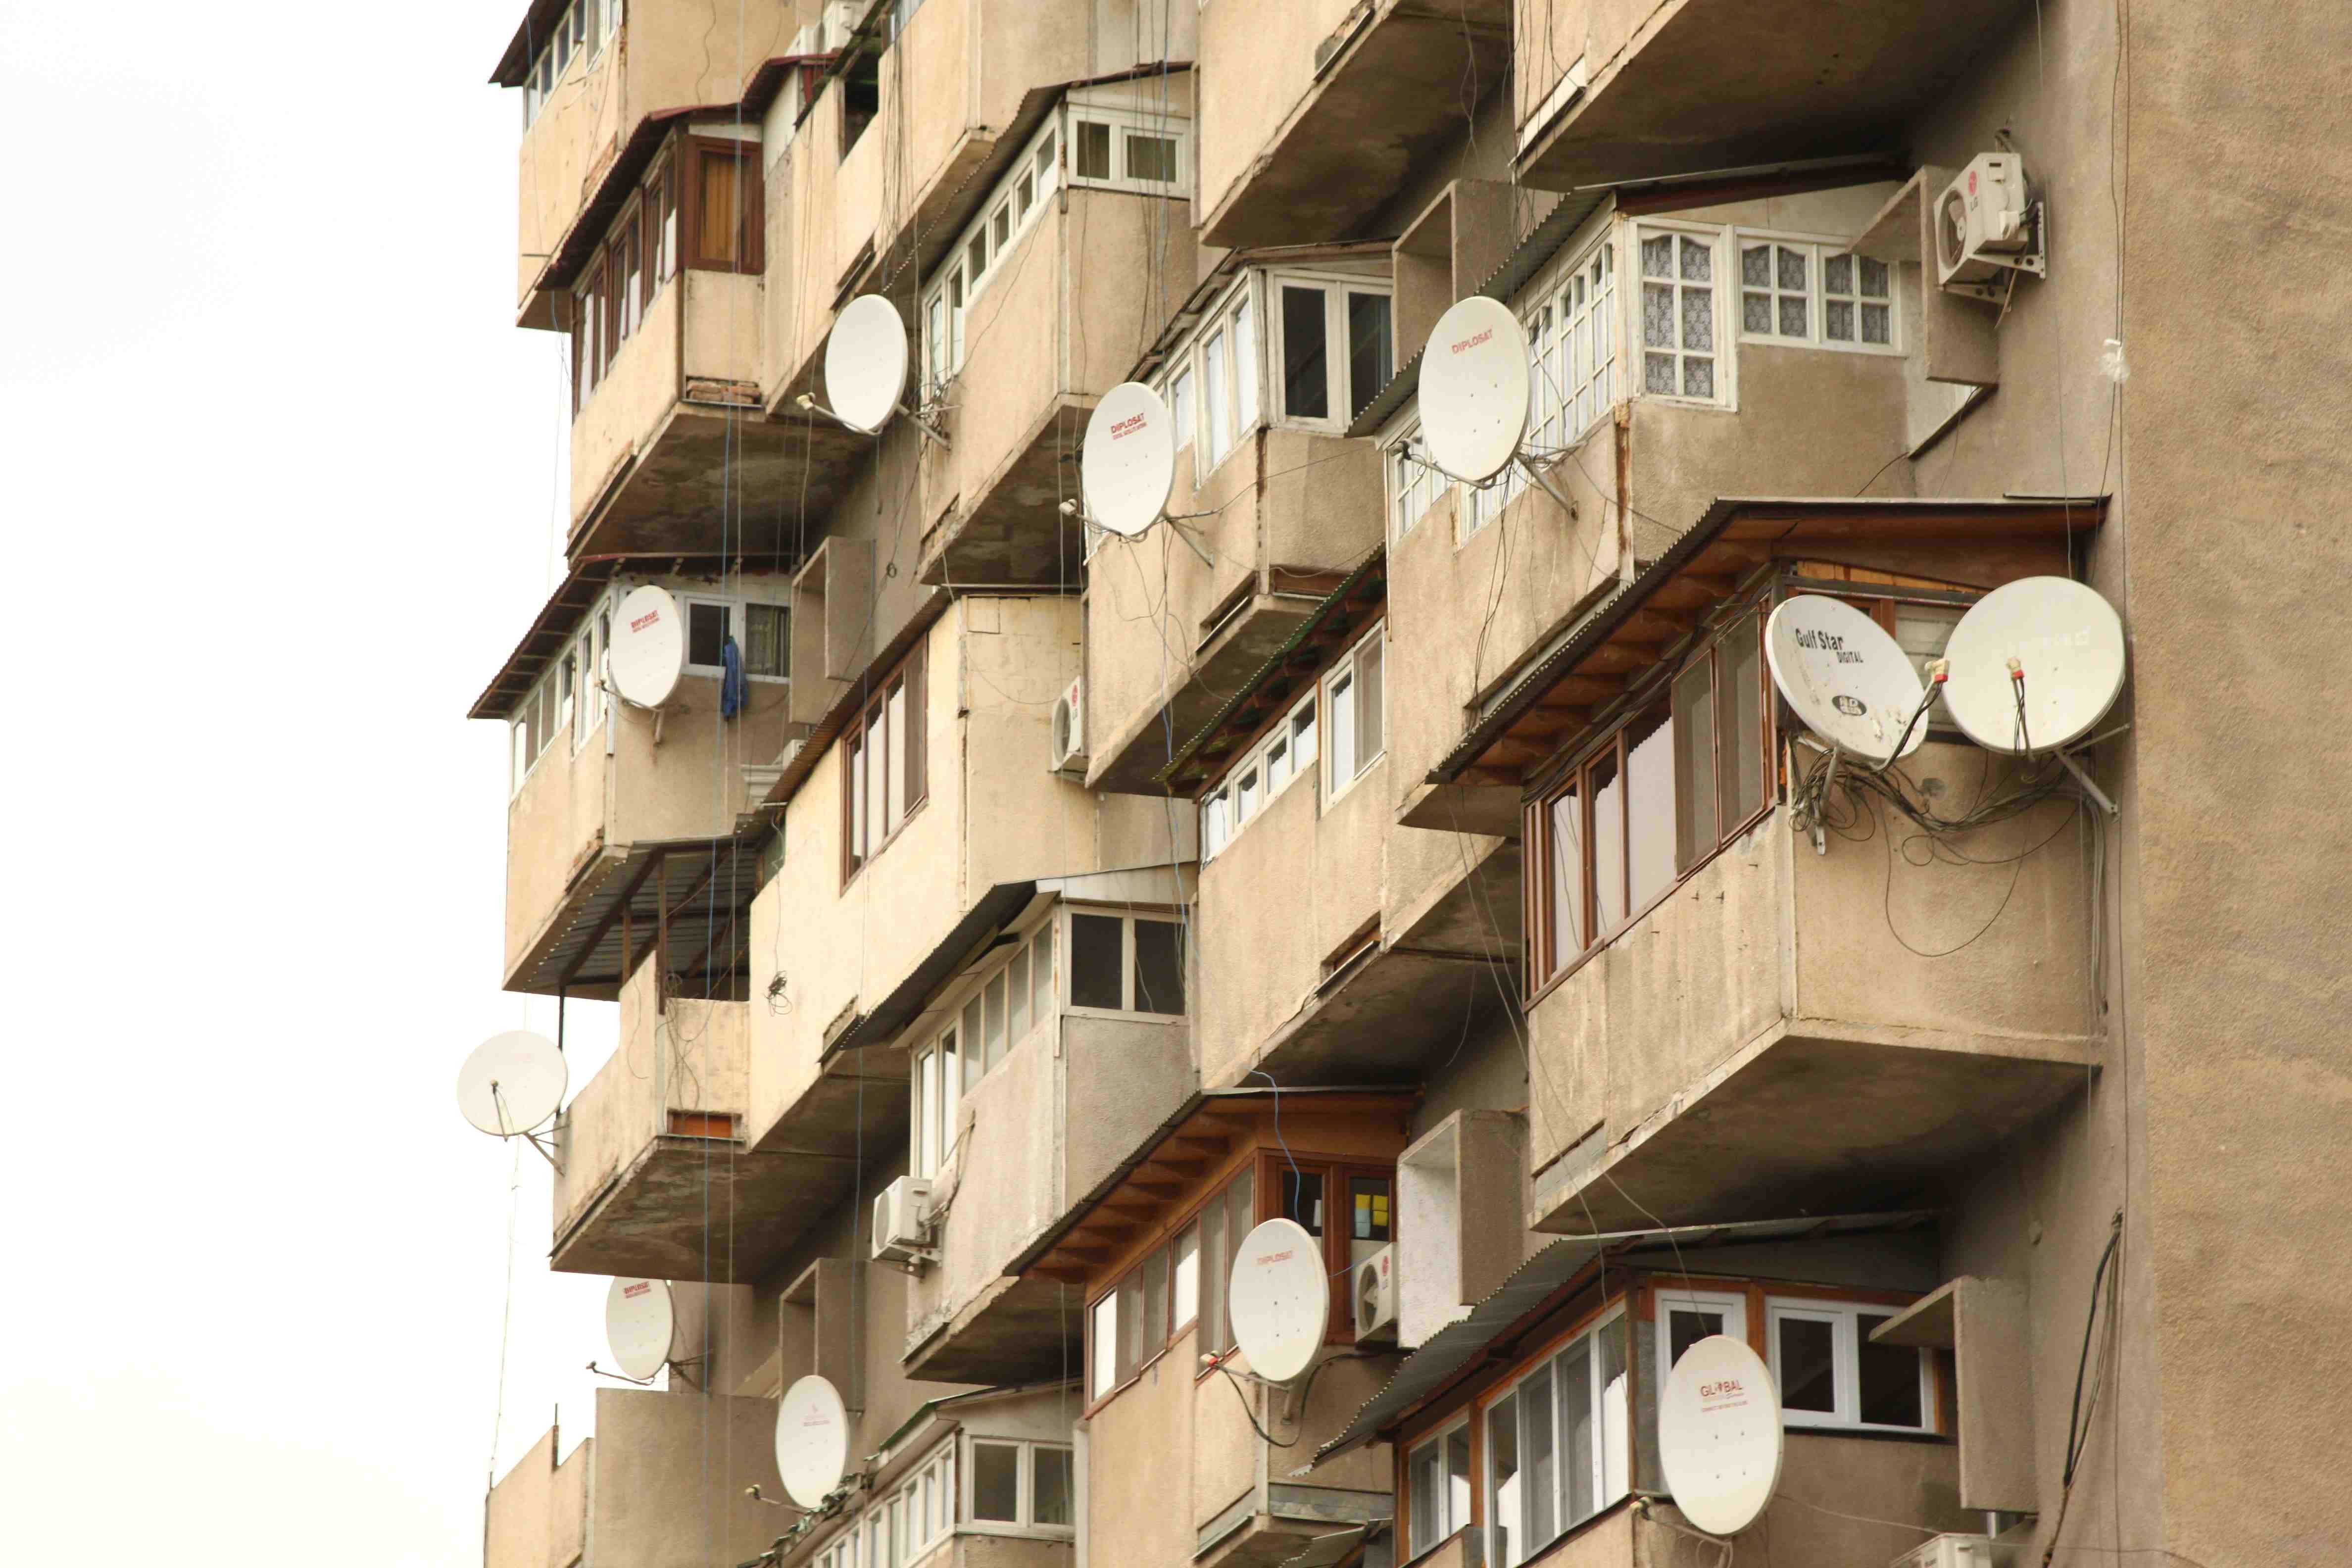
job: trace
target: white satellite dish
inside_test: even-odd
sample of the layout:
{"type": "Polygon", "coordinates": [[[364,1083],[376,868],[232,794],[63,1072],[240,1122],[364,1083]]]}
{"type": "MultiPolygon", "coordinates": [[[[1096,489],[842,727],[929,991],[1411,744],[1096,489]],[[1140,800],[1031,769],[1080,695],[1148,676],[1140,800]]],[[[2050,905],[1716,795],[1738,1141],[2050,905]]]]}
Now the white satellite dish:
{"type": "Polygon", "coordinates": [[[1254,1373],[1271,1383],[1287,1383],[1306,1372],[1325,1338],[1330,1312],[1329,1287],[1319,1242],[1295,1221],[1281,1217],[1260,1224],[1244,1237],[1232,1269],[1228,1299],[1236,1339],[1254,1373]]]}
{"type": "Polygon", "coordinates": [[[1743,1342],[1719,1333],[1698,1340],[1675,1363],[1665,1383],[1659,1415],[1660,1456],[1666,1484],[1675,1504],[1696,1528],[1720,1536],[1735,1535],[1758,1519],[1776,1492],[1782,1463],[1783,1431],[1777,1391],[1765,1363],[1743,1342]]]}
{"type": "Polygon", "coordinates": [[[868,294],[857,298],[842,310],[828,337],[824,364],[826,384],[834,416],[845,425],[869,435],[878,433],[898,406],[908,379],[909,356],[908,334],[896,307],[884,296],[868,294]]]}
{"type": "Polygon", "coordinates": [[[1820,595],[1801,595],[1784,601],[1773,613],[1767,626],[1766,651],[1775,683],[1802,721],[1819,737],[1839,750],[1880,767],[1917,748],[1927,727],[1919,714],[1924,693],[1921,679],[1898,645],[1871,617],[1841,600],[1820,595]]]}
{"type": "Polygon", "coordinates": [[[1965,614],[1949,636],[1945,653],[1950,670],[1944,694],[1954,722],[1977,744],[1995,752],[2023,754],[2056,752],[2081,740],[2108,713],[2121,691],[2126,665],[2123,630],[2115,609],[2094,589],[2068,579],[2047,576],[2021,579],[1989,593],[1965,614]]]}
{"type": "Polygon", "coordinates": [[[1482,295],[1457,301],[1442,315],[1431,332],[1420,372],[1419,400],[1423,436],[1434,466],[1460,480],[1482,485],[1519,458],[1528,426],[1532,396],[1531,349],[1525,329],[1506,305],[1482,295]]]}
{"type": "Polygon", "coordinates": [[[504,1138],[531,1132],[557,1114],[569,1079],[565,1059],[554,1043],[534,1031],[511,1031],[494,1036],[477,1047],[462,1064],[457,1086],[459,1107],[467,1121],[479,1131],[504,1138]]]}
{"type": "Polygon", "coordinates": [[[821,1375],[810,1374],[796,1380],[780,1402],[775,1437],[775,1451],[779,1474],[791,1499],[804,1509],[816,1509],[840,1484],[847,1463],[849,1436],[847,1411],[835,1384],[821,1375]]]}
{"type": "Polygon", "coordinates": [[[1081,482],[1089,514],[1103,528],[1128,538],[1140,535],[1165,513],[1173,488],[1175,444],[1172,415],[1160,395],[1145,384],[1130,382],[1118,384],[1103,396],[1089,418],[1081,451],[1081,482]]]}
{"type": "Polygon", "coordinates": [[[640,709],[659,709],[674,697],[683,674],[688,648],[684,615],[677,602],[667,590],[648,584],[634,588],[622,598],[614,612],[606,662],[612,686],[624,700],[640,709]]]}
{"type": "Polygon", "coordinates": [[[673,1357],[677,1317],[670,1286],[664,1280],[636,1278],[615,1278],[608,1292],[605,1311],[608,1344],[622,1375],[642,1382],[652,1379],[673,1357]]]}

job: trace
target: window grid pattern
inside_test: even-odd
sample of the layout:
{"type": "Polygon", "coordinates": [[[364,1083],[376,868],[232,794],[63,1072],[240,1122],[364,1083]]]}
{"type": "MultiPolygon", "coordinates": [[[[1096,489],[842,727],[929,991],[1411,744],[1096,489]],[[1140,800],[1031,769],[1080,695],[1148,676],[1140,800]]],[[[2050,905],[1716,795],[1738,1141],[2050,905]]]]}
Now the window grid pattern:
{"type": "Polygon", "coordinates": [[[1716,247],[1713,235],[1644,229],[1640,234],[1642,343],[1644,393],[1711,403],[1722,401],[1717,372],[1716,247]]]}
{"type": "Polygon", "coordinates": [[[1897,348],[1891,267],[1884,261],[1843,251],[1836,244],[1742,235],[1738,237],[1741,336],[1753,341],[1888,353],[1897,348]]]}

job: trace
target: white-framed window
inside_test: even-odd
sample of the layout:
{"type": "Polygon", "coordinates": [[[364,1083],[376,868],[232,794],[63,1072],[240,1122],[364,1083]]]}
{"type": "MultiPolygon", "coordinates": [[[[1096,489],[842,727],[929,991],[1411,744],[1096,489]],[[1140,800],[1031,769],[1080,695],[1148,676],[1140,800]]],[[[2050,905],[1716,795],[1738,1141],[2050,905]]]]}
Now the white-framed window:
{"type": "Polygon", "coordinates": [[[1174,916],[1144,915],[1080,908],[1069,910],[1067,921],[1068,1009],[1080,1014],[1115,1014],[1152,1017],[1181,1016],[1186,1011],[1186,957],[1183,927],[1174,916]]]}
{"type": "Polygon", "coordinates": [[[1310,689],[1254,746],[1239,763],[1229,769],[1223,781],[1201,800],[1201,845],[1203,861],[1212,858],[1298,777],[1311,777],[1318,752],[1318,692],[1310,689]]]}
{"type": "Polygon", "coordinates": [[[1472,1517],[1472,1480],[1470,1427],[1466,1417],[1412,1447],[1407,1461],[1408,1508],[1410,1518],[1410,1556],[1419,1557],[1469,1524],[1472,1517]]]}
{"type": "Polygon", "coordinates": [[[1181,195],[1190,189],[1190,123],[1184,117],[1090,103],[1074,103],[1068,110],[1069,176],[1072,184],[1163,195],[1181,195]]]}
{"type": "Polygon", "coordinates": [[[1194,373],[1188,364],[1172,374],[1167,383],[1167,398],[1171,410],[1175,450],[1181,451],[1194,443],[1194,373]]]}
{"type": "Polygon", "coordinates": [[[1621,395],[1616,342],[1616,255],[1613,233],[1605,229],[1600,238],[1586,247],[1559,279],[1540,292],[1526,321],[1536,361],[1536,406],[1532,411],[1531,443],[1540,450],[1556,451],[1572,445],[1605,416],[1621,395]]]}
{"type": "Polygon", "coordinates": [[[1409,424],[1387,444],[1391,539],[1401,542],[1450,489],[1453,481],[1441,470],[1412,455],[1420,440],[1421,426],[1417,420],[1409,424]]]}
{"type": "Polygon", "coordinates": [[[1644,395],[1721,406],[1730,402],[1730,378],[1719,328],[1722,230],[1645,224],[1638,227],[1641,385],[1644,395]]]}
{"type": "Polygon", "coordinates": [[[1036,1027],[1053,1017],[1056,1005],[1057,922],[1050,917],[1010,944],[1010,951],[973,983],[949,1026],[917,1053],[911,1064],[914,1103],[910,1133],[916,1174],[928,1177],[943,1166],[954,1152],[961,1100],[1036,1027]]]}
{"type": "Polygon", "coordinates": [[[780,604],[767,604],[701,595],[679,595],[687,620],[688,654],[686,667],[689,673],[711,676],[723,674],[723,647],[728,637],[734,637],[746,676],[770,681],[787,678],[789,655],[789,607],[780,604]]]}
{"type": "Polygon", "coordinates": [[[1746,1342],[1746,1298],[1743,1294],[1691,1289],[1660,1284],[1654,1292],[1655,1325],[1660,1367],[1658,1384],[1662,1397],[1665,1376],[1694,1342],[1718,1333],[1746,1342]]]}
{"type": "Polygon", "coordinates": [[[604,719],[605,696],[602,676],[601,656],[609,634],[609,610],[600,609],[573,643],[569,658],[573,669],[572,748],[575,752],[587,745],[604,719]]]}
{"type": "Polygon", "coordinates": [[[1631,1479],[1630,1387],[1625,1317],[1621,1304],[1480,1408],[1485,1440],[1486,1561],[1495,1568],[1515,1568],[1565,1531],[1628,1494],[1631,1479]]]}
{"type": "Polygon", "coordinates": [[[973,1435],[967,1438],[966,1486],[961,1518],[970,1529],[979,1533],[1075,1535],[1075,1472],[1073,1449],[1066,1445],[973,1435]]]}
{"type": "Polygon", "coordinates": [[[524,126],[527,130],[535,121],[576,54],[584,54],[593,60],[624,21],[624,0],[572,0],[572,4],[555,20],[538,52],[523,85],[524,126]]]}
{"type": "Polygon", "coordinates": [[[1895,307],[1893,269],[1886,262],[1849,253],[1843,241],[1742,232],[1734,234],[1739,260],[1740,328],[1742,340],[1879,353],[1901,353],[1899,320],[1895,307]]]}
{"type": "Polygon", "coordinates": [[[983,202],[979,214],[964,230],[925,293],[920,317],[923,338],[921,355],[926,396],[934,395],[962,368],[968,338],[967,317],[978,299],[1046,205],[1057,179],[1056,127],[1050,119],[983,202]]]}
{"type": "Polygon", "coordinates": [[[928,1045],[918,1049],[911,1062],[912,1095],[910,1152],[915,1174],[927,1179],[934,1175],[952,1156],[958,1134],[963,1076],[957,1027],[951,1026],[928,1045]]]}
{"type": "Polygon", "coordinates": [[[1915,1348],[1870,1344],[1869,1333],[1898,1313],[1899,1309],[1827,1300],[1774,1297],[1766,1301],[1767,1356],[1788,1426],[1913,1432],[1933,1430],[1934,1390],[1927,1357],[1915,1348]]]}
{"type": "Polygon", "coordinates": [[[1329,280],[1276,273],[1268,278],[1269,320],[1276,324],[1274,383],[1276,418],[1286,423],[1343,431],[1388,383],[1393,369],[1390,289],[1387,280],[1329,280]]]}
{"type": "Polygon", "coordinates": [[[1385,622],[1374,626],[1321,680],[1321,689],[1328,723],[1326,799],[1335,799],[1384,753],[1383,658],[1385,622]]]}

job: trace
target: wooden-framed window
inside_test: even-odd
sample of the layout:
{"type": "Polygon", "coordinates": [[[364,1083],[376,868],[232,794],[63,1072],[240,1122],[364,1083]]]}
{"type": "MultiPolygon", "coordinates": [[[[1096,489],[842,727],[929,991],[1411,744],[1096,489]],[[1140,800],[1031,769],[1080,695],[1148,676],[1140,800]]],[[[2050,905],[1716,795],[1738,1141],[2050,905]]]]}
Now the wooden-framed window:
{"type": "Polygon", "coordinates": [[[845,884],[882,848],[926,797],[924,647],[919,642],[898,668],[871,685],[871,696],[845,730],[843,744],[843,880],[845,884]]]}
{"type": "Polygon", "coordinates": [[[606,263],[601,251],[574,291],[572,335],[573,408],[575,415],[584,406],[601,382],[607,359],[605,346],[606,313],[606,263]]]}
{"type": "Polygon", "coordinates": [[[1278,1150],[1260,1152],[1263,1219],[1280,1217],[1295,1220],[1322,1245],[1328,1276],[1343,1286],[1331,1291],[1331,1315],[1326,1339],[1333,1342],[1353,1343],[1352,1291],[1344,1287],[1359,1266],[1394,1240],[1393,1164],[1283,1153],[1278,1150]]]}
{"type": "Polygon", "coordinates": [[[1240,1242],[1258,1222],[1256,1162],[1250,1163],[1184,1214],[1164,1241],[1090,1303],[1086,1319],[1087,1399],[1090,1407],[1110,1395],[1189,1327],[1198,1324],[1196,1351],[1219,1355],[1234,1344],[1226,1300],[1226,1286],[1240,1242]]]}
{"type": "Polygon", "coordinates": [[[761,269],[764,205],[758,144],[719,138],[688,135],[681,142],[683,266],[697,269],[756,273],[761,269]]]}

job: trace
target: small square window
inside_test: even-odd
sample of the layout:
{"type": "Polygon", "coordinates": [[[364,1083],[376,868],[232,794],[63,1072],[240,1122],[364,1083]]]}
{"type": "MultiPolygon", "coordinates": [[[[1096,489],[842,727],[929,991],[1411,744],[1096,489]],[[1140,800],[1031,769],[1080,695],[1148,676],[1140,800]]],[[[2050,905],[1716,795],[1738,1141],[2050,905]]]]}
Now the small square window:
{"type": "Polygon", "coordinates": [[[981,1521],[1019,1523],[1019,1446],[1014,1444],[977,1441],[972,1444],[972,1517],[981,1521]]]}
{"type": "Polygon", "coordinates": [[[1074,159],[1074,174],[1079,178],[1107,180],[1112,178],[1110,127],[1105,123],[1079,120],[1075,125],[1076,138],[1074,159]]]}
{"type": "Polygon", "coordinates": [[[1071,917],[1071,1005],[1078,1007],[1118,1010],[1122,1006],[1123,921],[1118,917],[1075,912],[1071,917]]]}
{"type": "Polygon", "coordinates": [[[723,645],[730,631],[730,605],[702,601],[689,601],[688,606],[688,662],[691,665],[717,668],[723,663],[723,645]]]}
{"type": "Polygon", "coordinates": [[[1177,143],[1173,138],[1149,135],[1129,132],[1125,135],[1126,177],[1133,181],[1159,184],[1173,184],[1177,179],[1177,143]]]}
{"type": "Polygon", "coordinates": [[[1041,1526],[1069,1526],[1073,1524],[1074,1473],[1073,1453],[1071,1449],[1042,1446],[1033,1448],[1033,1523],[1041,1526]]]}

